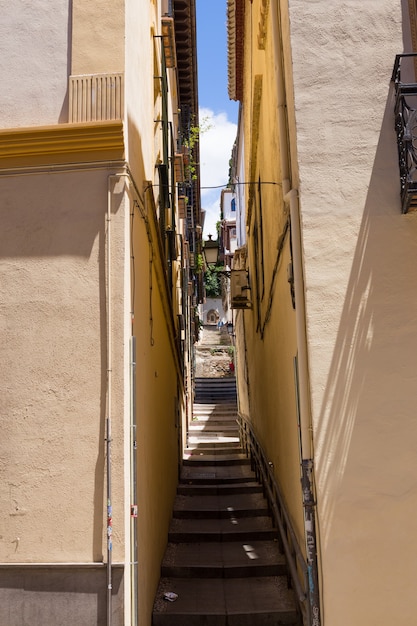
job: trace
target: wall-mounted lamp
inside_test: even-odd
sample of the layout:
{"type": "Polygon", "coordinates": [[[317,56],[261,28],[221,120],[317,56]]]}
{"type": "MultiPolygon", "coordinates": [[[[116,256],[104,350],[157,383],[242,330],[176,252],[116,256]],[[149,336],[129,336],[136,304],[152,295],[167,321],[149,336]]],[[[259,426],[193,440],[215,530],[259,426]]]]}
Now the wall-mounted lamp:
{"type": "Polygon", "coordinates": [[[205,258],[205,262],[207,266],[216,265],[218,261],[219,245],[218,240],[213,240],[212,235],[208,235],[208,240],[204,241],[203,249],[203,253],[205,258]]]}

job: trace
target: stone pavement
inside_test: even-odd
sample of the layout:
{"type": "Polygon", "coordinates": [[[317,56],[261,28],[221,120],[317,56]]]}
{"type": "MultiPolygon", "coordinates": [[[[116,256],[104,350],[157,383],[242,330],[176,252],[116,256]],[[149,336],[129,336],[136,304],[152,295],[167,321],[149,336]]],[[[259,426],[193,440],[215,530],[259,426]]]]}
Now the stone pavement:
{"type": "Polygon", "coordinates": [[[230,364],[233,360],[233,352],[232,337],[228,333],[225,325],[219,331],[216,326],[204,326],[200,333],[200,341],[195,345],[196,361],[196,377],[211,378],[218,378],[231,376],[230,369],[230,364]]]}

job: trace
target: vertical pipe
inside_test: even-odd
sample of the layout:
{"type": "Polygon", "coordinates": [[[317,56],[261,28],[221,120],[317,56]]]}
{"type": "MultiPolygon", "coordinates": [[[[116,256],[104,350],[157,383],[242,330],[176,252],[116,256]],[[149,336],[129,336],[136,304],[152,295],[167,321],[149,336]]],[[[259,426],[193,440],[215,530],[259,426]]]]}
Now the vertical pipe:
{"type": "Polygon", "coordinates": [[[301,481],[302,485],[306,540],[307,563],[309,583],[309,594],[310,618],[312,626],[320,626],[321,621],[320,610],[320,600],[318,582],[317,545],[316,538],[315,505],[313,483],[313,459],[303,459],[301,467],[302,471],[301,481]]]}
{"type": "Polygon", "coordinates": [[[111,626],[112,620],[112,504],[111,459],[111,443],[112,439],[111,426],[112,382],[112,306],[111,302],[112,292],[111,269],[111,210],[112,198],[111,179],[111,175],[108,179],[107,218],[107,291],[106,295],[107,303],[107,406],[106,429],[106,467],[107,489],[107,626],[111,626]]]}
{"type": "Polygon", "coordinates": [[[320,612],[320,605],[316,531],[315,516],[315,505],[313,475],[314,470],[309,378],[308,371],[306,316],[302,259],[301,234],[298,195],[297,190],[293,189],[283,199],[289,204],[291,225],[291,238],[293,254],[293,264],[296,310],[296,326],[298,353],[297,360],[298,401],[301,461],[301,480],[303,500],[306,550],[308,573],[310,614],[311,626],[320,626],[321,621],[320,612]]]}
{"type": "Polygon", "coordinates": [[[299,397],[300,411],[302,459],[311,459],[313,454],[312,445],[312,440],[310,418],[310,403],[307,346],[306,317],[303,268],[302,263],[301,234],[299,212],[298,193],[296,189],[292,189],[283,199],[289,206],[290,216],[294,282],[296,309],[295,309],[298,358],[299,397]]]}
{"type": "Polygon", "coordinates": [[[130,490],[131,515],[130,522],[131,537],[130,546],[131,556],[130,560],[131,566],[131,626],[137,626],[138,614],[138,582],[137,537],[137,516],[138,512],[137,497],[137,432],[136,409],[136,337],[132,336],[130,340],[130,388],[131,392],[130,413],[130,490]]]}

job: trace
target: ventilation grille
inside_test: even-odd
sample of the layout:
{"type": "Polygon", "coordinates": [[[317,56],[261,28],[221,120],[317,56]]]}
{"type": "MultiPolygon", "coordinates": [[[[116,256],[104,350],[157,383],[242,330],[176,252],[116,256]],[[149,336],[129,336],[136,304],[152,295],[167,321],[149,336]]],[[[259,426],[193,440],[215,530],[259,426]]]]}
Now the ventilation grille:
{"type": "Polygon", "coordinates": [[[94,75],[87,75],[71,76],[69,84],[69,122],[74,123],[123,119],[123,74],[96,74],[94,75]]]}

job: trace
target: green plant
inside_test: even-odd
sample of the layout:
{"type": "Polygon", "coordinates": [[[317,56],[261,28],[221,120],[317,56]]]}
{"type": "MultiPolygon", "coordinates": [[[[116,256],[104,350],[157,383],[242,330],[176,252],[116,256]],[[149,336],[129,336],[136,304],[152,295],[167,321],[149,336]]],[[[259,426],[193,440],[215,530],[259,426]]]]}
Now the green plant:
{"type": "Polygon", "coordinates": [[[224,349],[220,347],[221,348],[210,348],[210,354],[213,356],[217,354],[224,354],[224,349]]]}
{"type": "Polygon", "coordinates": [[[208,266],[204,276],[204,281],[206,292],[206,296],[210,298],[216,298],[221,296],[222,291],[220,278],[221,278],[220,272],[222,268],[221,266],[208,266]]]}
{"type": "Polygon", "coordinates": [[[199,272],[202,270],[203,266],[203,257],[201,254],[197,254],[196,257],[196,271],[199,272]]]}
{"type": "Polygon", "coordinates": [[[206,132],[212,127],[206,116],[201,122],[199,127],[192,122],[190,126],[188,136],[183,139],[183,146],[188,149],[189,154],[188,157],[188,162],[186,165],[186,174],[190,180],[196,180],[197,176],[197,163],[194,154],[194,149],[201,135],[206,132]]]}

